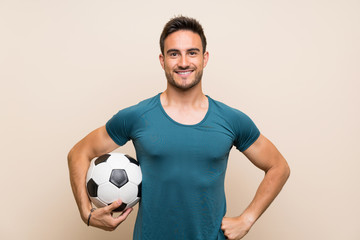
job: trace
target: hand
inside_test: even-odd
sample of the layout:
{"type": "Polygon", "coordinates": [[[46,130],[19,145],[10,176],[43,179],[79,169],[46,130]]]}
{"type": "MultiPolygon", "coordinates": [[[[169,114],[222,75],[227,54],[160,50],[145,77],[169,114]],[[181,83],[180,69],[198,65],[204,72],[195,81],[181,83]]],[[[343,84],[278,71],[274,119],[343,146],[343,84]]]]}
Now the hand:
{"type": "Polygon", "coordinates": [[[250,229],[252,225],[249,221],[246,221],[244,217],[240,216],[238,217],[234,217],[228,218],[230,217],[224,217],[222,221],[221,228],[223,230],[225,237],[230,240],[239,240],[243,238],[248,232],[250,229]]]}
{"type": "Polygon", "coordinates": [[[110,205],[105,207],[96,209],[96,210],[91,213],[90,224],[88,225],[92,226],[108,231],[112,231],[116,229],[127,217],[133,209],[131,208],[127,209],[126,211],[122,212],[122,214],[117,217],[113,217],[112,211],[117,208],[122,204],[122,200],[119,200],[114,202],[110,205]]]}

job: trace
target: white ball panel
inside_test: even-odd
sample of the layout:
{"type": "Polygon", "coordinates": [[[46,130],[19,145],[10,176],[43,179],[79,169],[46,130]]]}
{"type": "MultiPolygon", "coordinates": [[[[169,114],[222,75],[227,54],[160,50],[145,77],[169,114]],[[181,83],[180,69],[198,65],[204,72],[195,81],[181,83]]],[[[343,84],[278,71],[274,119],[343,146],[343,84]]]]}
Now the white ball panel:
{"type": "Polygon", "coordinates": [[[101,184],[98,188],[98,197],[105,202],[109,204],[120,199],[120,195],[119,191],[121,191],[115,185],[110,182],[106,182],[108,183],[101,184]]]}
{"type": "Polygon", "coordinates": [[[86,182],[88,182],[90,180],[93,170],[95,166],[94,161],[96,159],[93,159],[90,163],[89,169],[88,169],[86,177],[86,182]]]}
{"type": "Polygon", "coordinates": [[[126,171],[128,176],[129,181],[137,185],[139,185],[141,183],[142,179],[142,175],[140,167],[135,164],[131,163],[126,167],[126,171]]]}
{"type": "Polygon", "coordinates": [[[111,157],[106,161],[110,164],[113,169],[125,169],[125,168],[130,162],[127,157],[124,156],[126,155],[119,153],[111,153],[111,157]]]}
{"type": "Polygon", "coordinates": [[[136,198],[138,193],[138,189],[137,185],[134,184],[130,182],[127,183],[119,189],[119,198],[125,203],[131,203],[136,198]]]}
{"type": "Polygon", "coordinates": [[[97,197],[90,197],[91,201],[97,208],[100,208],[106,206],[108,205],[102,201],[97,197]]]}
{"type": "Polygon", "coordinates": [[[103,163],[101,163],[95,166],[92,173],[92,179],[99,185],[100,185],[109,181],[110,175],[112,170],[110,166],[110,165],[105,162],[103,163]]]}

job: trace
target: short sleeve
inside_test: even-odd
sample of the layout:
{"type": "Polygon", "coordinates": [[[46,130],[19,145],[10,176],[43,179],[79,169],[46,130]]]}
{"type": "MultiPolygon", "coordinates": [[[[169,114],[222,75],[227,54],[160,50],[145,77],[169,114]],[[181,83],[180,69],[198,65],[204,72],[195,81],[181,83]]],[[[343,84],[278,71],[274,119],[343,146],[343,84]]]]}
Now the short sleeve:
{"type": "Polygon", "coordinates": [[[260,135],[260,131],[259,130],[253,121],[247,115],[240,111],[236,110],[236,117],[234,125],[235,127],[235,131],[236,137],[234,143],[234,144],[238,150],[242,152],[246,150],[248,148],[257,140],[260,135]]]}
{"type": "Polygon", "coordinates": [[[112,139],[115,143],[121,146],[123,145],[130,140],[130,134],[129,136],[131,125],[129,124],[131,121],[131,110],[130,108],[126,108],[121,110],[110,119],[106,124],[106,128],[107,132],[112,139]]]}

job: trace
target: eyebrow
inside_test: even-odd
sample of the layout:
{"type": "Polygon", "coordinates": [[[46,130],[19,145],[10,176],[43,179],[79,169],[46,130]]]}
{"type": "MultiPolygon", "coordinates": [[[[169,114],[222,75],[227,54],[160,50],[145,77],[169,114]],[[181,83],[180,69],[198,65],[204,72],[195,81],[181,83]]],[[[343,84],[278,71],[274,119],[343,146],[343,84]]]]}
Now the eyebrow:
{"type": "MultiPolygon", "coordinates": [[[[191,48],[186,50],[187,52],[194,51],[200,52],[200,49],[196,48],[191,48]]],[[[169,49],[169,51],[168,49],[166,53],[169,54],[171,52],[180,52],[180,50],[176,49],[169,49]]]]}
{"type": "Polygon", "coordinates": [[[195,51],[200,52],[200,49],[196,48],[191,48],[187,50],[188,52],[191,51],[195,51]]]}

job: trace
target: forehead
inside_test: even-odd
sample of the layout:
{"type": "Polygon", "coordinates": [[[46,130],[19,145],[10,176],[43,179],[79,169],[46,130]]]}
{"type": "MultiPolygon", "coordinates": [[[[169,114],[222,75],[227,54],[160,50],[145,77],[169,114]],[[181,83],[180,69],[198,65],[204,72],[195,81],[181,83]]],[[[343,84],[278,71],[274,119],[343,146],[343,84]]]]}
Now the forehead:
{"type": "Polygon", "coordinates": [[[202,43],[199,34],[193,32],[189,30],[180,30],[173,33],[172,33],[165,39],[164,44],[164,48],[165,52],[169,49],[173,49],[184,50],[192,48],[195,48],[202,49],[202,43]]]}

